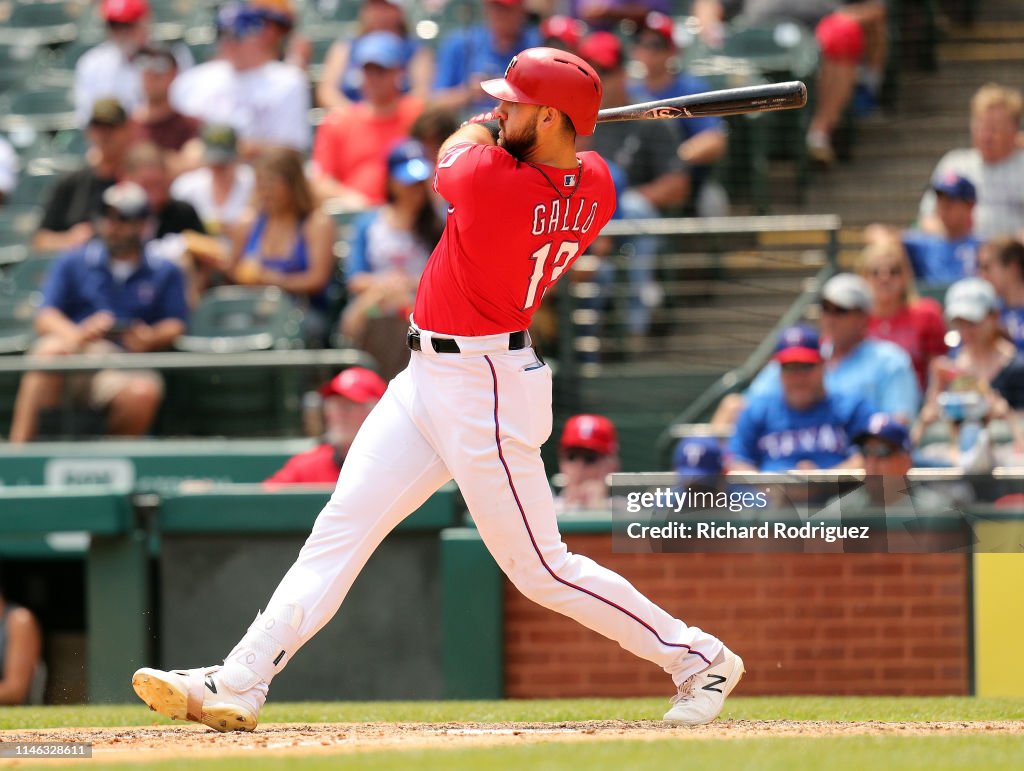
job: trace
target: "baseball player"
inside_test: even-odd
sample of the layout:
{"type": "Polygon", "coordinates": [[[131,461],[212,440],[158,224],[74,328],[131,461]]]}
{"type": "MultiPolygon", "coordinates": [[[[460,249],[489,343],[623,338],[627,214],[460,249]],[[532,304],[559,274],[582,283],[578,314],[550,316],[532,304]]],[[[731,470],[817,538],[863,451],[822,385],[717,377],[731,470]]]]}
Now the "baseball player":
{"type": "Polygon", "coordinates": [[[273,678],[336,612],[361,568],[384,537],[446,481],[455,478],[486,546],[514,585],[532,600],[571,617],[669,672],[678,690],[665,720],[694,725],[713,721],[744,672],[742,660],[711,635],[670,616],[616,574],[579,555],[569,553],[558,532],[552,496],[538,449],[552,431],[551,370],[533,349],[526,329],[545,292],[591,244],[614,211],[614,188],[606,164],[595,152],[575,152],[575,135],[593,133],[602,93],[600,78],[581,58],[555,49],[533,47],[514,57],[503,77],[483,82],[482,88],[500,102],[493,113],[501,126],[497,138],[478,122],[464,125],[441,145],[434,186],[449,204],[445,231],[422,276],[408,337],[412,361],[392,382],[356,437],[333,492],[298,557],[265,607],[221,666],[178,671],[140,669],[133,677],[134,690],[153,709],[172,718],[186,718],[221,731],[253,729],[273,678]]]}

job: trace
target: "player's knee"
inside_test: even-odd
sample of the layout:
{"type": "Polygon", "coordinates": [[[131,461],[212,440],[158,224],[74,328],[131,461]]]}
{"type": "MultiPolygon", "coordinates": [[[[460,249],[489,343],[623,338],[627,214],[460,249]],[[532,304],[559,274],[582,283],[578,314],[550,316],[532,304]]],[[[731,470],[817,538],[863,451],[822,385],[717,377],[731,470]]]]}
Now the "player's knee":
{"type": "Polygon", "coordinates": [[[552,591],[558,588],[560,573],[569,555],[565,545],[560,543],[558,548],[552,550],[534,560],[518,561],[504,567],[506,575],[519,592],[532,601],[546,606],[546,600],[552,591]]]}
{"type": "Polygon", "coordinates": [[[815,31],[815,36],[825,58],[839,61],[856,63],[863,57],[866,45],[864,31],[858,21],[837,11],[820,21],[815,31]]]}

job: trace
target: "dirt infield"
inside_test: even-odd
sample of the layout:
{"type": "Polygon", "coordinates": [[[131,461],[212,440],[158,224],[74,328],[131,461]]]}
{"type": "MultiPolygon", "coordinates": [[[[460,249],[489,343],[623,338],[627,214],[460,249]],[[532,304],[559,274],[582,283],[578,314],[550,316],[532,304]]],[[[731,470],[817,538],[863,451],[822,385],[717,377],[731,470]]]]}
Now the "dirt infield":
{"type": "Polygon", "coordinates": [[[592,741],[645,741],[873,735],[913,736],[1004,734],[1024,732],[1024,721],[876,722],[792,721],[785,720],[725,720],[697,728],[682,728],[656,721],[594,721],[547,723],[383,723],[265,724],[252,733],[220,734],[198,725],[0,731],[0,742],[91,742],[95,759],[136,762],[182,757],[240,756],[255,751],[291,755],[434,748],[483,747],[547,742],[592,741]]]}

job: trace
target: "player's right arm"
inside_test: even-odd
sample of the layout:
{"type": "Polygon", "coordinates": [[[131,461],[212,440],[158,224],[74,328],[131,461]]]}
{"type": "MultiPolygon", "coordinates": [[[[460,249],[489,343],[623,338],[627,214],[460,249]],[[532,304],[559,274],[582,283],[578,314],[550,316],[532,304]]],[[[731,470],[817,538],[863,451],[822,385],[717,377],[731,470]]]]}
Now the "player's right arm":
{"type": "Polygon", "coordinates": [[[478,123],[468,123],[457,130],[442,144],[438,154],[438,161],[443,160],[450,149],[460,144],[482,144],[494,146],[496,142],[490,130],[478,123]]]}

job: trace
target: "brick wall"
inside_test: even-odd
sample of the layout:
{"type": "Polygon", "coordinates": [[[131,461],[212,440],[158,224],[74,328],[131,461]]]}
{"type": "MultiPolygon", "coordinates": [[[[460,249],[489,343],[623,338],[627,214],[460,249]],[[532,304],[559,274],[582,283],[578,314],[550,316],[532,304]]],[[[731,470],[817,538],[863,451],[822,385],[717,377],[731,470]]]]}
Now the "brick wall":
{"type": "MultiPolygon", "coordinates": [[[[745,694],[869,694],[910,695],[967,694],[969,690],[969,556],[938,554],[612,554],[609,535],[566,536],[569,550],[585,554],[626,577],[651,599],[686,622],[716,634],[745,659],[747,673],[737,693],[745,694]]],[[[505,595],[505,695],[521,698],[671,695],[670,678],[655,665],[632,656],[613,643],[570,620],[524,599],[506,580],[505,595]]]]}

